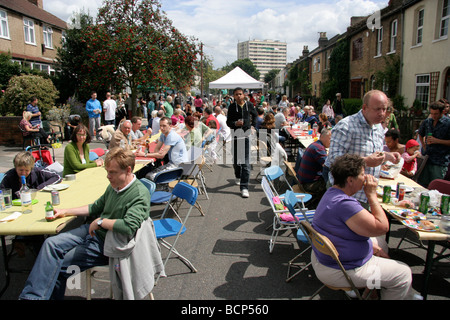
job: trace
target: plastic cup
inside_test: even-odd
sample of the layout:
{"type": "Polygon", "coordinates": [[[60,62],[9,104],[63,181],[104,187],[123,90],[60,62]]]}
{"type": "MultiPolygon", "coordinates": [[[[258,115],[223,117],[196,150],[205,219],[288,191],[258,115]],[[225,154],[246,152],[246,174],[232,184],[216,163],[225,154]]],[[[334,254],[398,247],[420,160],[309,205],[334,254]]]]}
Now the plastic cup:
{"type": "Polygon", "coordinates": [[[5,204],[5,208],[11,208],[12,206],[12,189],[8,188],[6,189],[1,189],[3,194],[5,204]]]}

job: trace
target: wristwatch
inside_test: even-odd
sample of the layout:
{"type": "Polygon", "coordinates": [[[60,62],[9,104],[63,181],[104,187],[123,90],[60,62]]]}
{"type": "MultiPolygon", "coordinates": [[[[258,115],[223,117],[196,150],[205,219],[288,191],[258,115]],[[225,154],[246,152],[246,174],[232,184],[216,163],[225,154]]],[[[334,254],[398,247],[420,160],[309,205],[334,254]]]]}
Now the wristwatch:
{"type": "Polygon", "coordinates": [[[97,222],[97,224],[101,229],[102,225],[103,219],[99,219],[97,222]]]}

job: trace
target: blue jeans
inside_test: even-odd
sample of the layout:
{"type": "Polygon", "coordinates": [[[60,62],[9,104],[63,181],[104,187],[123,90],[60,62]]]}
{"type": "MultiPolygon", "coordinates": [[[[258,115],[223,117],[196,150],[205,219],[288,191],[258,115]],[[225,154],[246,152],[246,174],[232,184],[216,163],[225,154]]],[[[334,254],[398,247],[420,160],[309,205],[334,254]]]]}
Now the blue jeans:
{"type": "Polygon", "coordinates": [[[70,266],[77,266],[80,272],[95,266],[103,265],[107,265],[109,261],[107,257],[103,255],[103,241],[97,237],[93,237],[89,235],[89,225],[85,224],[75,229],[47,238],[42,246],[38,256],[26,282],[23,290],[19,297],[20,299],[37,300],[64,299],[67,278],[74,274],[66,272],[70,266]]]}
{"type": "Polygon", "coordinates": [[[240,190],[247,189],[249,184],[251,167],[250,164],[250,148],[249,137],[234,137],[233,156],[233,166],[236,179],[240,179],[240,190]]]}

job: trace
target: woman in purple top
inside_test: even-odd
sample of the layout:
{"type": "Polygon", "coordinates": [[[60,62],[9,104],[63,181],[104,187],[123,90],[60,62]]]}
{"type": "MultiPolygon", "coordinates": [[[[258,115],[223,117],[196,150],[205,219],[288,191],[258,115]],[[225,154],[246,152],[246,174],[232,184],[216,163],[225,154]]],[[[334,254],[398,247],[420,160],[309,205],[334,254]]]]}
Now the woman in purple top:
{"type": "MultiPolygon", "coordinates": [[[[412,299],[411,288],[412,276],[410,268],[406,264],[390,259],[386,252],[387,248],[381,237],[389,230],[389,224],[385,213],[379,203],[376,192],[377,182],[373,176],[364,174],[364,162],[361,156],[345,154],[334,161],[330,168],[335,184],[325,193],[316,210],[312,224],[317,231],[330,239],[338,251],[340,260],[357,287],[362,287],[381,289],[381,299],[391,300],[412,299]],[[352,195],[363,188],[372,211],[366,210],[352,195]]],[[[335,287],[346,287],[348,284],[338,266],[331,257],[325,255],[314,249],[311,256],[313,267],[317,276],[322,282],[335,287]]]]}

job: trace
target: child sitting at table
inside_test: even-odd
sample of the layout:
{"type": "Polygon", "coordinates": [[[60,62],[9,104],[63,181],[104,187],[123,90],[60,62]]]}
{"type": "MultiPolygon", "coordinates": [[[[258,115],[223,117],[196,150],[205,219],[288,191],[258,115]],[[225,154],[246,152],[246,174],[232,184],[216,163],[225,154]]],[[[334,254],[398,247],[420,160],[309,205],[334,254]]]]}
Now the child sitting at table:
{"type": "Polygon", "coordinates": [[[405,147],[405,151],[402,155],[403,160],[404,158],[404,163],[403,167],[401,171],[402,174],[408,177],[413,177],[417,170],[417,160],[416,158],[422,154],[418,151],[420,147],[418,142],[414,139],[410,139],[406,144],[405,147]]]}

